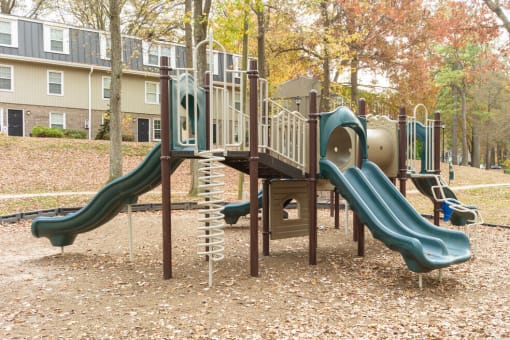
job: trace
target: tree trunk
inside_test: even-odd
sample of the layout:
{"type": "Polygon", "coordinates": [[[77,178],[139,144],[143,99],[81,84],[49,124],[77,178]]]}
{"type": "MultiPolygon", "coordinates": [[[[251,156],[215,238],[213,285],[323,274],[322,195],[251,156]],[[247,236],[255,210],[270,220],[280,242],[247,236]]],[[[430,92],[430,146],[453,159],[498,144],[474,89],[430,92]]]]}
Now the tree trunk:
{"type": "Polygon", "coordinates": [[[475,118],[473,122],[472,133],[472,159],[471,163],[472,167],[479,168],[480,168],[480,135],[480,127],[481,123],[479,119],[475,118]]]}
{"type": "Polygon", "coordinates": [[[258,65],[259,77],[266,79],[265,55],[265,29],[264,10],[264,6],[265,5],[261,4],[256,12],[257,18],[258,31],[257,36],[257,45],[258,61],[258,65]]]}
{"type": "Polygon", "coordinates": [[[461,130],[462,136],[462,161],[461,165],[466,166],[468,165],[469,160],[469,156],[467,138],[467,128],[466,105],[466,94],[465,87],[463,87],[460,92],[461,96],[461,130]]]}
{"type": "MultiPolygon", "coordinates": [[[[193,31],[195,45],[206,39],[207,35],[208,20],[211,4],[211,0],[194,0],[193,24],[194,32],[193,31]]],[[[199,48],[196,61],[198,78],[194,80],[200,85],[203,85],[204,81],[204,75],[207,68],[207,63],[206,48],[203,44],[201,49],[199,48]]],[[[198,162],[195,160],[191,160],[190,167],[192,172],[189,195],[196,196],[198,193],[198,181],[197,177],[198,171],[198,162]]],[[[212,59],[210,63],[214,62],[212,59]]]]}
{"type": "Polygon", "coordinates": [[[358,69],[359,65],[357,57],[355,55],[351,61],[350,77],[351,79],[351,99],[353,107],[353,108],[357,107],[358,99],[358,69]]]}
{"type": "Polygon", "coordinates": [[[0,7],[1,13],[6,14],[11,14],[13,9],[14,8],[16,4],[16,0],[1,0],[0,3],[0,7]]]}
{"type": "MultiPolygon", "coordinates": [[[[487,126],[486,130],[486,134],[485,149],[484,163],[486,171],[487,170],[489,170],[490,166],[490,152],[489,135],[489,131],[487,126]]],[[[488,127],[488,124],[487,125],[488,127]]]]}
{"type": "Polygon", "coordinates": [[[325,55],[323,61],[323,80],[320,106],[319,108],[320,112],[326,112],[330,110],[330,89],[331,85],[330,76],[330,59],[329,54],[327,46],[326,48],[325,55]]]}
{"type": "Polygon", "coordinates": [[[185,16],[187,19],[185,22],[185,37],[186,59],[186,68],[193,68],[193,30],[191,22],[193,13],[192,8],[192,0],[185,0],[185,16]]]}
{"type": "MultiPolygon", "coordinates": [[[[250,13],[247,7],[249,6],[249,0],[245,0],[245,4],[246,6],[243,21],[243,34],[242,55],[242,59],[240,68],[243,70],[247,70],[248,66],[248,59],[249,37],[248,33],[249,27],[249,15],[250,13]]],[[[238,187],[237,196],[238,200],[242,200],[243,196],[244,186],[244,173],[239,171],[238,176],[238,187]]],[[[243,112],[248,112],[247,89],[245,85],[241,88],[241,92],[242,102],[246,105],[240,109],[245,111],[243,112]]],[[[246,73],[242,73],[241,76],[243,79],[242,83],[246,85],[246,79],[247,81],[246,73]]],[[[239,139],[239,141],[241,144],[241,151],[244,145],[243,140],[239,139]]],[[[244,127],[239,126],[238,129],[242,129],[244,127]]]]}
{"type": "Polygon", "coordinates": [[[454,113],[452,119],[452,139],[451,146],[452,164],[457,165],[458,165],[458,155],[457,134],[457,115],[458,114],[454,113]]]}
{"type": "Polygon", "coordinates": [[[121,6],[119,0],[110,0],[110,23],[111,45],[111,86],[110,109],[110,181],[122,175],[122,123],[121,100],[121,84],[122,70],[120,21],[121,6]]]}
{"type": "MultiPolygon", "coordinates": [[[[194,29],[194,40],[195,46],[202,41],[206,39],[207,35],[208,19],[210,7],[210,0],[205,0],[204,4],[202,0],[194,0],[194,19],[193,23],[194,29]]],[[[207,63],[206,48],[203,44],[201,49],[199,47],[197,58],[197,63],[198,79],[194,79],[202,86],[204,82],[204,74],[207,69],[207,63]]],[[[211,59],[211,63],[213,62],[211,59]]]]}

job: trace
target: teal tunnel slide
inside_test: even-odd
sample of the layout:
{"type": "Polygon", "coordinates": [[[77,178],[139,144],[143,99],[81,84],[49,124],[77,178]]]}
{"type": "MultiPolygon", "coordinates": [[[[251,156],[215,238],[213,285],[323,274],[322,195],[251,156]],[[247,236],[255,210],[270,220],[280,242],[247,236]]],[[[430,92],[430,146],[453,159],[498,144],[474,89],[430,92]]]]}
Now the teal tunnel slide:
{"type": "MultiPolygon", "coordinates": [[[[105,223],[117,215],[125,205],[136,202],[138,196],[152,189],[160,184],[161,176],[160,158],[161,150],[161,145],[157,144],[149,153],[139,166],[130,172],[106,184],[92,199],[86,206],[74,213],[59,217],[37,217],[32,223],[32,234],[36,237],[47,237],[53,246],[64,246],[71,245],[79,233],[83,233],[94,229],[105,223]]],[[[180,165],[183,159],[172,159],[170,167],[172,173],[180,165]]]]}
{"type": "Polygon", "coordinates": [[[330,181],[358,215],[362,223],[366,225],[373,235],[391,249],[400,252],[409,269],[415,272],[422,273],[467,261],[471,256],[469,239],[464,233],[440,228],[425,220],[410,204],[385,175],[378,166],[367,159],[366,130],[364,123],[349,110],[344,107],[331,112],[321,114],[320,124],[321,128],[320,141],[320,176],[330,181]],[[359,138],[363,161],[361,169],[356,167],[349,167],[343,173],[330,158],[335,159],[335,155],[342,146],[336,144],[335,134],[340,133],[346,127],[352,128],[359,138]]]}
{"type": "Polygon", "coordinates": [[[470,256],[470,249],[469,240],[464,233],[440,228],[430,223],[421,216],[400,193],[375,164],[366,160],[361,170],[355,167],[348,168],[343,174],[330,160],[322,159],[320,163],[321,175],[331,181],[356,212],[361,220],[370,230],[374,237],[380,240],[391,249],[400,252],[410,270],[419,273],[427,272],[469,260],[470,256]]]}

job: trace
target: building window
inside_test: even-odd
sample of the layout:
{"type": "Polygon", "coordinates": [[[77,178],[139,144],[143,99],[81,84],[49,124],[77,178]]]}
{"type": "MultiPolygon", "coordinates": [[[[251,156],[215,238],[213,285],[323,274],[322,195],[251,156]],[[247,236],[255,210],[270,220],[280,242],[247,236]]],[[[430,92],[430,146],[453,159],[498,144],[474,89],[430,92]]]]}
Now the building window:
{"type": "Polygon", "coordinates": [[[44,50],[47,52],[69,54],[69,29],[65,28],[49,26],[44,26],[44,50]]]}
{"type": "MultiPolygon", "coordinates": [[[[100,58],[104,60],[111,60],[111,38],[109,35],[101,33],[100,36],[100,58]]],[[[121,53],[121,59],[123,62],[124,58],[124,57],[123,53],[121,53]]]]}
{"type": "Polygon", "coordinates": [[[241,95],[240,93],[236,91],[234,95],[235,97],[235,110],[239,112],[241,111],[241,95]]]}
{"type": "Polygon", "coordinates": [[[147,64],[150,65],[154,65],[159,66],[159,51],[158,46],[151,45],[148,51],[148,60],[147,64]]]}
{"type": "Polygon", "coordinates": [[[16,20],[5,20],[1,19],[0,22],[0,46],[18,47],[18,42],[17,29],[18,25],[16,20]]]}
{"type": "MultiPolygon", "coordinates": [[[[239,71],[241,62],[241,58],[242,57],[234,55],[233,58],[233,70],[235,71],[239,71]]],[[[241,77],[241,73],[239,72],[234,72],[234,78],[236,79],[240,79],[241,77]]]]}
{"type": "Polygon", "coordinates": [[[161,140],[161,120],[158,119],[154,119],[153,122],[153,140],[161,140]]]}
{"type": "Polygon", "coordinates": [[[160,56],[167,56],[169,59],[169,66],[175,69],[176,65],[176,57],[175,46],[163,46],[146,42],[142,42],[143,50],[143,62],[145,65],[156,66],[160,66],[160,56]]]}
{"type": "Polygon", "coordinates": [[[172,68],[176,68],[176,51],[175,46],[161,46],[160,50],[161,52],[161,56],[165,56],[169,58],[169,66],[172,68]]]}
{"type": "Polygon", "coordinates": [[[159,88],[159,83],[155,82],[145,82],[145,102],[148,104],[159,104],[159,97],[160,93],[159,88]]]}
{"type": "Polygon", "coordinates": [[[48,71],[48,94],[51,95],[63,95],[63,72],[57,71],[48,71]]]}
{"type": "Polygon", "coordinates": [[[65,113],[57,112],[51,112],[50,115],[50,128],[54,128],[65,129],[66,127],[65,117],[65,113]]]}
{"type": "Polygon", "coordinates": [[[143,43],[142,41],[143,57],[143,62],[145,65],[158,66],[159,66],[159,46],[155,44],[149,43],[144,41],[143,43]]]}
{"type": "Polygon", "coordinates": [[[12,91],[13,89],[13,68],[12,66],[4,65],[0,65],[0,90],[7,91],[12,91]]]}
{"type": "Polygon", "coordinates": [[[102,99],[106,100],[111,98],[111,77],[107,76],[103,76],[102,79],[102,99]]]}

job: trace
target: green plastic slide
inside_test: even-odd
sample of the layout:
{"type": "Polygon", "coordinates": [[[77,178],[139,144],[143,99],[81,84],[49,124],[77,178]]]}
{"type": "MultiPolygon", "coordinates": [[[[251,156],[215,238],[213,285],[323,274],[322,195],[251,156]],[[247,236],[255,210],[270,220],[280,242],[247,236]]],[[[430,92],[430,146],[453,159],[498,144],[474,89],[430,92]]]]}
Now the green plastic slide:
{"type": "Polygon", "coordinates": [[[360,219],[370,230],[375,238],[380,240],[391,249],[400,252],[409,269],[414,272],[422,273],[467,261],[471,257],[469,240],[465,234],[461,232],[442,229],[433,225],[420,216],[374,163],[365,161],[361,170],[353,166],[342,173],[333,162],[326,159],[320,159],[320,174],[331,181],[358,215],[360,219]]]}
{"type": "MultiPolygon", "coordinates": [[[[236,202],[230,203],[225,205],[222,211],[224,215],[225,222],[230,225],[236,224],[240,217],[249,214],[250,210],[250,201],[243,201],[241,202],[236,202]]],[[[260,208],[262,205],[263,191],[259,189],[258,196],[258,207],[260,208]]]]}
{"type": "MultiPolygon", "coordinates": [[[[160,184],[161,176],[160,157],[161,151],[159,142],[149,153],[139,166],[130,172],[106,184],[92,199],[86,206],[76,212],[64,216],[54,217],[39,217],[33,220],[32,225],[32,234],[36,237],[47,237],[53,246],[64,246],[71,245],[74,241],[77,235],[94,229],[102,225],[114,217],[128,204],[135,202],[138,196],[152,189],[160,184]]],[[[172,173],[181,163],[183,159],[172,159],[170,167],[172,173]]]]}

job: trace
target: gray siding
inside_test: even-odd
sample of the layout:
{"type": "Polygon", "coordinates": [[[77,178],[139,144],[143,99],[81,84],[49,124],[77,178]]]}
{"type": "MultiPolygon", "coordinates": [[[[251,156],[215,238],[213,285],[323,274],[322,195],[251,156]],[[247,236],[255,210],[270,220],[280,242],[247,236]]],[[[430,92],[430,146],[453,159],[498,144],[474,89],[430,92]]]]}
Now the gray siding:
{"type": "MultiPolygon", "coordinates": [[[[69,54],[53,53],[44,51],[44,37],[43,39],[44,25],[42,22],[33,21],[18,18],[18,48],[0,46],[0,54],[47,60],[55,62],[78,63],[84,65],[94,65],[104,67],[111,67],[110,61],[102,59],[100,55],[100,33],[96,31],[92,31],[73,28],[69,28],[69,54]]],[[[159,74],[159,67],[143,65],[143,60],[142,39],[130,37],[123,37],[123,61],[126,69],[149,72],[159,74]]],[[[186,68],[186,50],[184,46],[176,45],[175,49],[176,55],[176,64],[177,68],[186,68]]],[[[223,62],[223,53],[219,53],[219,75],[214,75],[214,81],[223,81],[222,76],[225,66],[223,62]]],[[[227,53],[227,64],[232,64],[232,55],[227,53]]]]}
{"type": "Polygon", "coordinates": [[[128,69],[137,70],[142,70],[143,68],[142,40],[129,37],[125,37],[123,40],[123,51],[124,63],[128,69]]]}

